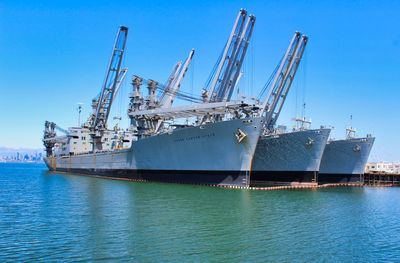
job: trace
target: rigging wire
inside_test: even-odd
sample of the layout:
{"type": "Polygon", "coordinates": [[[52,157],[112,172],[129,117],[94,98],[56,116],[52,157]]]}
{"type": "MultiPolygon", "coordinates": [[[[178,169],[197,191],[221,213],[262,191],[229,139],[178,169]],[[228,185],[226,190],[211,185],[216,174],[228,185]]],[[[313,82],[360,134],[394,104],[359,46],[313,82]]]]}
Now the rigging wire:
{"type": "MultiPolygon", "coordinates": [[[[197,103],[202,102],[202,98],[191,93],[182,91],[172,92],[170,89],[169,91],[168,89],[167,94],[171,94],[182,100],[187,100],[185,101],[193,102],[197,103]]],[[[164,85],[160,84],[159,83],[156,87],[157,90],[161,92],[164,92],[166,88],[164,85]]],[[[149,80],[145,79],[143,79],[143,83],[146,84],[148,84],[149,80]]]]}
{"type": "Polygon", "coordinates": [[[194,80],[195,64],[195,58],[193,58],[191,64],[192,64],[191,71],[191,94],[195,94],[193,93],[194,89],[194,80]]]}
{"type": "MultiPolygon", "coordinates": [[[[305,105],[306,93],[307,85],[306,81],[307,75],[307,50],[305,50],[303,65],[303,95],[303,99],[302,104],[305,105]]],[[[305,117],[305,107],[303,110],[303,117],[305,117]]]]}
{"type": "MultiPolygon", "coordinates": [[[[301,82],[297,81],[296,80],[295,96],[295,117],[298,118],[298,110],[297,112],[298,108],[299,93],[298,89],[299,91],[299,83],[301,82]]],[[[301,63],[300,67],[302,71],[303,69],[303,65],[301,63]]]]}
{"type": "Polygon", "coordinates": [[[257,97],[257,101],[258,100],[260,101],[264,94],[269,88],[271,84],[271,83],[275,76],[278,70],[280,65],[283,60],[284,56],[282,56],[282,57],[278,63],[277,64],[274,70],[270,76],[269,77],[269,78],[264,86],[257,97]]]}
{"type": "Polygon", "coordinates": [[[219,56],[208,77],[204,86],[203,89],[208,90],[209,90],[211,82],[214,79],[218,66],[219,65],[222,58],[223,53],[226,45],[227,45],[227,41],[221,51],[219,56]]]}
{"type": "Polygon", "coordinates": [[[250,89],[248,94],[251,95],[254,90],[255,76],[255,50],[256,34],[256,30],[253,30],[253,41],[250,42],[251,48],[251,85],[249,86],[249,90],[250,89]]]}

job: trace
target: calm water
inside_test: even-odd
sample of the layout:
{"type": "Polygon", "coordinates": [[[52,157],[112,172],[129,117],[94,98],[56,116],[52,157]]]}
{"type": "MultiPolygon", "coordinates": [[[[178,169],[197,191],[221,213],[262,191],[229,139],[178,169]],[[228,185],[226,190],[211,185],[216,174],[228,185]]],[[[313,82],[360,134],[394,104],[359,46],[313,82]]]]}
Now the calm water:
{"type": "Polygon", "coordinates": [[[211,261],[218,262],[295,261],[299,262],[318,261],[328,262],[381,261],[400,261],[400,188],[335,188],[315,190],[301,190],[257,191],[213,188],[202,186],[129,182],[46,172],[45,165],[25,164],[0,164],[0,261],[91,261],[98,260],[109,261],[172,262],[183,261],[198,262],[211,261]]]}

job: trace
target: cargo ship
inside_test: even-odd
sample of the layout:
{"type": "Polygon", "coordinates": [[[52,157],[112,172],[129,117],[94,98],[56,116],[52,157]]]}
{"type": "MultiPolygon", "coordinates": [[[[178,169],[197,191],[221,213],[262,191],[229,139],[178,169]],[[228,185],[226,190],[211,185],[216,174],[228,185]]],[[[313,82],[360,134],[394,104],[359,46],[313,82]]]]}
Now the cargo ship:
{"type": "MultiPolygon", "coordinates": [[[[153,181],[183,183],[192,183],[216,185],[227,185],[248,186],[250,182],[250,169],[251,163],[263,123],[261,118],[247,118],[206,124],[196,127],[184,127],[176,128],[170,133],[164,133],[132,141],[131,146],[126,149],[107,150],[89,153],[58,155],[51,155],[45,158],[45,162],[50,170],[123,179],[131,179],[153,181]],[[238,131],[246,137],[240,141],[237,137],[238,131]]],[[[78,139],[70,139],[70,143],[83,144],[81,137],[85,137],[81,133],[78,139]]]]}
{"type": "MultiPolygon", "coordinates": [[[[323,151],[325,146],[331,129],[311,129],[308,126],[312,124],[304,119],[295,118],[297,123],[293,131],[286,131],[286,127],[282,126],[275,127],[278,118],[302,58],[308,40],[308,36],[302,36],[300,32],[296,32],[291,41],[280,63],[277,67],[277,71],[271,75],[271,84],[263,107],[270,113],[267,117],[264,131],[257,146],[252,167],[252,185],[287,184],[291,185],[298,184],[317,184],[319,167],[323,151]]],[[[257,98],[262,98],[262,93],[268,89],[268,82],[265,87],[257,98]]]]}
{"type": "Polygon", "coordinates": [[[372,147],[375,140],[375,138],[370,135],[363,137],[355,137],[355,131],[352,127],[346,128],[346,139],[340,140],[329,140],[326,146],[322,158],[319,173],[319,183],[363,183],[364,170],[372,147]]]}
{"type": "Polygon", "coordinates": [[[330,133],[330,129],[314,129],[312,130],[301,130],[290,132],[285,132],[262,136],[257,146],[252,167],[252,184],[257,185],[280,184],[287,184],[291,185],[302,184],[318,184],[318,173],[320,166],[322,156],[330,133]]]}
{"type": "Polygon", "coordinates": [[[133,91],[131,95],[128,113],[130,120],[130,127],[125,130],[107,128],[107,122],[115,96],[126,74],[126,69],[121,69],[121,64],[129,28],[121,26],[117,35],[103,86],[99,95],[92,102],[93,111],[88,121],[79,127],[73,127],[66,130],[61,129],[53,122],[46,121],[43,141],[46,148],[47,156],[44,161],[50,170],[111,178],[182,183],[241,186],[246,187],[250,185],[251,164],[257,143],[264,126],[264,117],[258,106],[244,101],[231,101],[217,99],[231,94],[232,89],[238,80],[242,64],[253,29],[255,17],[251,15],[246,19],[248,13],[244,10],[240,10],[224,50],[223,58],[219,60],[218,70],[214,77],[213,84],[208,97],[205,95],[200,99],[202,103],[187,106],[171,107],[175,98],[180,97],[193,101],[197,98],[179,92],[180,86],[194,54],[193,49],[184,63],[178,62],[175,66],[166,85],[161,85],[157,82],[133,76],[132,81],[133,91]],[[141,86],[147,82],[148,97],[142,96],[141,86]],[[57,129],[66,134],[58,137],[57,129]],[[181,120],[194,120],[183,124],[181,120]]]}

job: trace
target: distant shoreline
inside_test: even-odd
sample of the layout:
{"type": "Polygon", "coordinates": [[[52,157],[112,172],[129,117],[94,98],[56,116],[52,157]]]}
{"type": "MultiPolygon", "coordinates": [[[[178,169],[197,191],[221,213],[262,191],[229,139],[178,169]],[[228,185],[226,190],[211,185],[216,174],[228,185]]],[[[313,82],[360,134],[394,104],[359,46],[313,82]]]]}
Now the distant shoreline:
{"type": "Polygon", "coordinates": [[[0,161],[0,163],[22,163],[37,164],[44,164],[44,162],[42,161],[37,162],[35,161],[0,161]]]}

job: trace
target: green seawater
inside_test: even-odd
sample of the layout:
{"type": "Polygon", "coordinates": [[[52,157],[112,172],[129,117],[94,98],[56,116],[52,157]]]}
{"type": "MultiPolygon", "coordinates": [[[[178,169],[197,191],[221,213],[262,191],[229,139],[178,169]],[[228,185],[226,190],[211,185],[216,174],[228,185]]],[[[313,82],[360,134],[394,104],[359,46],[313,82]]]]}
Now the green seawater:
{"type": "Polygon", "coordinates": [[[95,261],[114,262],[119,261],[142,262],[347,262],[376,262],[383,261],[400,262],[400,188],[355,188],[347,187],[312,190],[289,190],[261,191],[217,188],[202,186],[136,182],[94,178],[84,176],[47,172],[46,167],[40,164],[0,164],[0,262],[48,262],[95,261]]]}

